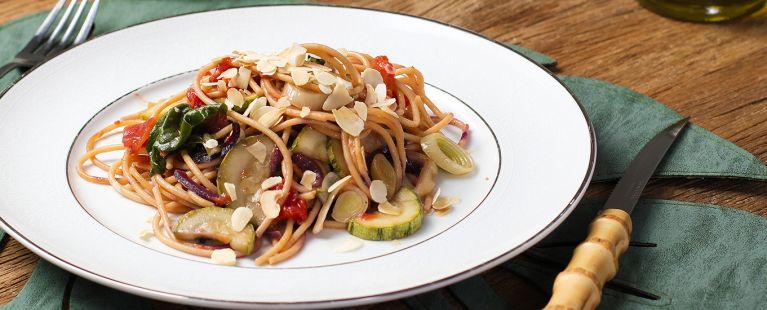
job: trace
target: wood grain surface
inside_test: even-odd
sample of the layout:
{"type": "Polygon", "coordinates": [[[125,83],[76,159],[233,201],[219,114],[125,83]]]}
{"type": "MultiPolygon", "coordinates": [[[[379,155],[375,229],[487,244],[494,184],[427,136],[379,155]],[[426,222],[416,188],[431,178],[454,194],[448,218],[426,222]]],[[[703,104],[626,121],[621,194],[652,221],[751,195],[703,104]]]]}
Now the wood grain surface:
{"type": "MultiPolygon", "coordinates": [[[[550,55],[559,61],[557,73],[595,78],[626,86],[655,98],[685,116],[690,116],[693,122],[737,144],[767,162],[767,17],[753,17],[724,24],[699,24],[674,21],[657,16],[641,8],[636,2],[628,0],[446,0],[359,0],[355,1],[327,1],[336,4],[375,8],[426,17],[472,30],[499,41],[519,44],[550,55]]],[[[767,184],[741,180],[687,179],[652,180],[643,196],[715,204],[741,209],[767,217],[767,184]]],[[[14,240],[9,240],[0,254],[0,303],[9,302],[22,287],[38,258],[14,240]]],[[[482,275],[514,308],[531,309],[543,307],[548,296],[503,269],[496,268],[482,275]]],[[[55,0],[0,0],[0,23],[51,7],[55,0]]],[[[591,187],[587,195],[591,197],[605,197],[615,184],[598,184],[591,187]]],[[[407,308],[403,302],[396,301],[361,308],[407,308]]],[[[457,309],[463,306],[444,289],[442,293],[457,309]]],[[[153,308],[172,309],[185,308],[158,302],[152,304],[153,308]]]]}

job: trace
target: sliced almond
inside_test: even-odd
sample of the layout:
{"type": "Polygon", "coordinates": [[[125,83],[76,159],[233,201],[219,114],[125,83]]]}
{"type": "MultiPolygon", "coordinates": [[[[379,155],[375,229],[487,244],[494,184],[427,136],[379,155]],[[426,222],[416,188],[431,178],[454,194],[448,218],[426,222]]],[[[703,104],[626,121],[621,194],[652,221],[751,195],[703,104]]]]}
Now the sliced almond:
{"type": "Polygon", "coordinates": [[[340,84],[344,86],[345,88],[350,89],[352,88],[352,83],[340,77],[337,77],[336,82],[336,84],[340,84]]]}
{"type": "Polygon", "coordinates": [[[287,96],[283,96],[278,99],[274,106],[277,107],[287,107],[291,105],[291,103],[287,96]]]}
{"type": "Polygon", "coordinates": [[[441,188],[437,188],[437,189],[432,199],[432,205],[436,202],[439,197],[441,193],[441,188]]]}
{"type": "Polygon", "coordinates": [[[361,76],[365,83],[370,85],[374,87],[378,85],[383,83],[383,78],[379,71],[371,68],[367,68],[362,72],[361,76]]]}
{"type": "Polygon", "coordinates": [[[445,196],[435,199],[433,205],[432,203],[432,208],[436,210],[440,210],[448,208],[460,202],[460,198],[456,197],[450,197],[445,196]]]}
{"type": "Polygon", "coordinates": [[[327,190],[329,192],[333,192],[338,189],[342,188],[351,178],[351,176],[349,175],[337,181],[328,187],[327,190]]]}
{"type": "Polygon", "coordinates": [[[226,249],[222,249],[214,250],[211,254],[211,260],[216,264],[230,266],[236,265],[236,254],[233,250],[229,248],[224,248],[226,249]]]}
{"type": "Polygon", "coordinates": [[[293,66],[299,66],[303,65],[304,61],[305,61],[306,57],[307,50],[302,46],[294,43],[285,53],[284,56],[288,63],[293,66]]]}
{"type": "Polygon", "coordinates": [[[266,146],[265,146],[260,140],[250,146],[246,147],[246,149],[259,163],[263,163],[265,159],[267,154],[266,150],[266,146]]]}
{"type": "Polygon", "coordinates": [[[218,76],[218,79],[230,79],[234,77],[238,74],[238,68],[229,68],[218,76]]]}
{"type": "Polygon", "coordinates": [[[208,139],[203,143],[204,147],[208,149],[212,149],[218,146],[219,144],[217,140],[213,139],[208,139]]]}
{"type": "Polygon", "coordinates": [[[305,106],[303,106],[299,114],[300,117],[303,118],[307,117],[310,114],[311,110],[311,109],[305,106]]]}
{"type": "Polygon", "coordinates": [[[365,103],[369,106],[371,106],[377,103],[377,96],[374,88],[370,84],[366,84],[365,86],[366,92],[365,103]]]}
{"type": "Polygon", "coordinates": [[[256,111],[257,110],[262,107],[266,106],[268,102],[266,98],[267,97],[260,97],[251,102],[246,110],[242,115],[253,118],[253,119],[257,119],[254,115],[256,111]]]}
{"type": "Polygon", "coordinates": [[[282,118],[282,116],[286,110],[286,107],[278,108],[267,106],[266,106],[259,109],[259,111],[266,108],[272,108],[264,113],[258,118],[258,122],[262,124],[267,127],[271,127],[278,123],[282,118]]]}
{"type": "Polygon", "coordinates": [[[318,86],[321,92],[325,94],[331,94],[333,90],[334,89],[330,87],[322,84],[319,84],[318,86]]]}
{"type": "Polygon", "coordinates": [[[230,225],[233,230],[239,232],[243,230],[253,217],[253,213],[251,209],[246,207],[239,207],[233,211],[231,218],[230,225]]]}
{"type": "Polygon", "coordinates": [[[300,181],[300,184],[310,189],[313,187],[313,183],[314,183],[317,177],[317,174],[313,171],[309,170],[305,170],[300,181]]]}
{"type": "Polygon", "coordinates": [[[378,103],[382,103],[385,101],[387,92],[387,88],[385,84],[379,84],[375,86],[374,87],[376,95],[376,102],[378,103]]]}
{"type": "Polygon", "coordinates": [[[231,199],[233,201],[237,200],[237,196],[236,189],[235,185],[231,183],[225,182],[224,184],[224,188],[227,194],[231,199]]]}
{"type": "Polygon", "coordinates": [[[394,111],[389,108],[389,106],[384,106],[380,107],[380,109],[388,114],[389,114],[396,118],[397,119],[399,119],[399,115],[394,111]]]}
{"type": "Polygon", "coordinates": [[[259,202],[261,206],[263,212],[266,218],[273,219],[279,215],[280,211],[280,206],[277,200],[281,194],[281,190],[269,190],[263,192],[260,197],[259,202]]]}
{"type": "Polygon", "coordinates": [[[348,90],[343,84],[339,83],[334,87],[332,92],[324,102],[322,108],[323,110],[328,111],[342,107],[349,103],[353,101],[353,98],[349,95],[348,90]]]}
{"type": "Polygon", "coordinates": [[[308,83],[311,77],[308,71],[304,70],[297,69],[293,69],[292,71],[291,69],[291,76],[295,85],[300,86],[304,85],[308,83]]]}
{"type": "Polygon", "coordinates": [[[222,80],[218,80],[217,83],[217,89],[222,92],[226,92],[227,90],[227,84],[222,80]]]}
{"type": "Polygon", "coordinates": [[[244,104],[244,98],[241,92],[235,88],[229,88],[227,91],[227,97],[225,100],[225,104],[231,109],[233,106],[240,107],[244,104]]]}
{"type": "Polygon", "coordinates": [[[366,121],[368,112],[368,108],[366,104],[364,102],[356,101],[355,101],[354,105],[354,109],[358,116],[364,121],[366,121]]]}
{"type": "Polygon", "coordinates": [[[265,59],[261,59],[257,64],[256,66],[256,70],[257,70],[263,75],[272,75],[276,72],[277,68],[277,66],[276,66],[265,59]]]}
{"type": "Polygon", "coordinates": [[[351,237],[347,237],[346,239],[339,243],[333,246],[333,251],[337,253],[341,253],[350,252],[358,249],[362,247],[363,246],[363,242],[357,238],[351,237]]]}
{"type": "Polygon", "coordinates": [[[277,58],[273,58],[269,60],[269,62],[279,68],[284,67],[288,64],[287,60],[281,57],[277,58]]]}
{"type": "Polygon", "coordinates": [[[436,212],[434,213],[438,216],[443,216],[448,213],[453,209],[449,207],[447,208],[434,211],[436,212]]]}
{"type": "Polygon", "coordinates": [[[387,190],[386,186],[384,182],[380,180],[373,180],[370,185],[369,189],[371,196],[372,200],[378,203],[382,203],[387,201],[387,190]]]}
{"type": "Polygon", "coordinates": [[[154,235],[152,230],[147,229],[142,229],[139,233],[139,238],[142,240],[146,241],[151,237],[154,235]]]}
{"type": "Polygon", "coordinates": [[[392,215],[397,216],[395,215],[400,215],[402,212],[401,208],[390,203],[388,201],[384,201],[384,202],[378,204],[378,211],[385,214],[392,215]]]}
{"type": "Polygon", "coordinates": [[[349,134],[356,137],[361,133],[364,128],[364,122],[356,113],[349,109],[345,107],[341,107],[340,109],[336,109],[332,111],[336,122],[339,126],[343,130],[349,134]]]}
{"type": "Polygon", "coordinates": [[[265,190],[269,190],[271,188],[279,184],[283,184],[283,178],[280,176],[274,176],[268,178],[263,181],[261,185],[261,189],[265,190]]]}
{"type": "Polygon", "coordinates": [[[243,89],[247,89],[251,76],[251,70],[245,67],[240,67],[238,71],[238,74],[236,79],[237,81],[237,87],[243,89]]]}
{"type": "Polygon", "coordinates": [[[335,84],[337,80],[336,81],[336,76],[328,72],[322,71],[316,71],[315,73],[315,77],[320,84],[329,86],[335,84]]]}
{"type": "Polygon", "coordinates": [[[315,77],[316,76],[318,71],[321,71],[330,72],[334,70],[330,68],[329,67],[312,62],[304,62],[304,66],[311,68],[314,73],[315,77]]]}

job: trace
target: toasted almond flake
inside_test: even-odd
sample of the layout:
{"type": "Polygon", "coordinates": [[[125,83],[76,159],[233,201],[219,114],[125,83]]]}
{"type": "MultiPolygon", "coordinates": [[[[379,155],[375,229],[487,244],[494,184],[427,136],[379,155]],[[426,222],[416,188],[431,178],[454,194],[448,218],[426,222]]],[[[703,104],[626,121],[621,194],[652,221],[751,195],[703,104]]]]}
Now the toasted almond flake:
{"type": "Polygon", "coordinates": [[[262,195],[263,191],[264,190],[260,189],[261,188],[257,189],[255,193],[253,194],[251,198],[251,202],[258,203],[259,203],[261,195],[262,195]]]}
{"type": "Polygon", "coordinates": [[[340,84],[344,86],[345,88],[350,89],[352,88],[352,83],[340,77],[337,77],[336,82],[336,84],[340,84]]]}
{"type": "Polygon", "coordinates": [[[282,58],[272,58],[274,59],[270,59],[269,62],[277,67],[285,67],[287,64],[288,63],[286,59],[282,58]]]}
{"type": "Polygon", "coordinates": [[[449,207],[446,208],[434,211],[437,216],[443,216],[448,213],[453,209],[449,207]]]}
{"type": "Polygon", "coordinates": [[[266,218],[272,219],[276,218],[279,214],[280,210],[280,206],[277,200],[281,194],[281,190],[269,190],[263,192],[260,197],[259,202],[261,206],[263,212],[266,218]]]}
{"type": "Polygon", "coordinates": [[[227,91],[227,87],[226,83],[222,80],[218,80],[217,83],[217,89],[220,91],[225,92],[227,91]]]}
{"type": "MultiPolygon", "coordinates": [[[[200,84],[201,86],[210,87],[217,86],[218,82],[218,81],[214,82],[201,82],[200,84]]],[[[209,79],[203,79],[207,81],[209,79]]]]}
{"type": "Polygon", "coordinates": [[[230,266],[236,265],[236,254],[233,250],[229,248],[224,248],[226,249],[222,249],[214,250],[211,254],[211,260],[216,264],[230,266]]]}
{"type": "Polygon", "coordinates": [[[323,110],[328,111],[342,107],[349,103],[353,101],[353,98],[349,95],[348,90],[344,85],[339,83],[335,85],[332,92],[324,102],[322,108],[323,110]]]}
{"type": "Polygon", "coordinates": [[[379,71],[371,68],[367,68],[361,74],[362,78],[366,84],[368,84],[374,87],[384,82],[382,76],[379,71]]]}
{"type": "Polygon", "coordinates": [[[266,147],[261,141],[257,141],[257,142],[253,144],[250,146],[246,147],[246,149],[259,163],[263,163],[265,159],[267,154],[266,151],[266,147]]]}
{"type": "Polygon", "coordinates": [[[283,96],[278,99],[274,106],[277,107],[287,107],[291,105],[291,103],[287,96],[283,96]]]}
{"type": "Polygon", "coordinates": [[[320,84],[329,86],[335,84],[337,80],[335,75],[332,74],[324,71],[319,71],[315,72],[315,77],[320,84]]]}
{"type": "Polygon", "coordinates": [[[235,185],[231,183],[225,182],[224,184],[224,188],[227,194],[231,199],[233,201],[237,200],[237,196],[236,189],[235,185]]]}
{"type": "Polygon", "coordinates": [[[389,114],[398,119],[399,119],[399,115],[397,113],[387,106],[384,106],[380,107],[380,109],[388,114],[389,114]]]}
{"type": "Polygon", "coordinates": [[[317,177],[316,173],[310,170],[305,170],[300,181],[300,184],[310,189],[313,187],[313,183],[314,183],[317,177]]]}
{"type": "Polygon", "coordinates": [[[304,106],[303,106],[299,114],[300,117],[303,118],[307,117],[309,115],[311,111],[308,107],[304,106]]]}
{"type": "Polygon", "coordinates": [[[227,91],[227,98],[225,99],[225,103],[230,109],[234,106],[241,107],[244,103],[244,98],[241,92],[235,88],[229,88],[227,91]]]}
{"type": "Polygon", "coordinates": [[[231,218],[231,228],[237,232],[239,232],[243,230],[253,217],[253,213],[251,209],[246,207],[239,207],[233,211],[231,218]]]}
{"type": "Polygon", "coordinates": [[[441,188],[437,188],[437,189],[432,199],[432,205],[436,202],[439,197],[441,193],[441,188]]]}
{"type": "Polygon", "coordinates": [[[294,43],[285,53],[285,58],[290,65],[295,66],[300,66],[304,63],[306,56],[307,50],[302,46],[294,43]]]}
{"type": "Polygon", "coordinates": [[[213,139],[208,139],[203,143],[204,147],[208,149],[212,149],[218,146],[219,144],[217,140],[213,139]]]}
{"type": "MultiPolygon", "coordinates": [[[[284,107],[280,108],[273,108],[272,106],[273,110],[267,112],[258,118],[258,122],[262,124],[267,127],[271,127],[278,123],[282,119],[282,115],[283,115],[287,108],[284,107]]],[[[267,107],[263,107],[262,109],[267,107]]]]}
{"type": "Polygon", "coordinates": [[[364,128],[364,121],[355,113],[351,110],[345,107],[341,107],[340,109],[334,109],[332,112],[337,123],[344,131],[353,136],[358,136],[364,128]]]}
{"type": "Polygon", "coordinates": [[[457,197],[452,197],[442,196],[444,197],[440,197],[435,200],[432,206],[433,209],[438,210],[445,209],[460,202],[460,199],[457,197]]]}
{"type": "Polygon", "coordinates": [[[308,83],[311,77],[308,71],[304,70],[303,70],[294,69],[290,71],[291,73],[292,78],[295,85],[300,86],[304,85],[308,83]]]}
{"type": "Polygon", "coordinates": [[[277,66],[269,62],[265,59],[260,59],[256,66],[256,70],[258,70],[263,75],[273,75],[277,69],[277,66]]]}
{"type": "Polygon", "coordinates": [[[354,105],[354,109],[359,117],[364,121],[366,121],[367,117],[367,111],[368,113],[367,105],[364,103],[359,101],[355,101],[354,105]]]}
{"type": "Polygon", "coordinates": [[[339,253],[344,253],[353,251],[358,249],[363,246],[363,242],[357,238],[353,237],[348,237],[340,243],[334,245],[332,248],[334,252],[339,253]]]}
{"type": "Polygon", "coordinates": [[[338,189],[342,188],[351,178],[351,176],[349,175],[337,181],[328,187],[327,191],[329,192],[333,192],[338,189]]]}
{"type": "Polygon", "coordinates": [[[365,100],[366,105],[371,106],[377,103],[377,96],[374,88],[370,84],[366,84],[365,87],[366,91],[366,95],[365,100]]]}
{"type": "Polygon", "coordinates": [[[142,240],[146,241],[151,237],[154,235],[152,230],[147,229],[142,229],[139,233],[139,238],[142,240]]]}
{"type": "Polygon", "coordinates": [[[238,74],[238,69],[236,68],[229,68],[218,76],[218,79],[230,79],[234,77],[238,74]]]}
{"type": "Polygon", "coordinates": [[[387,201],[378,204],[378,211],[385,214],[392,215],[396,215],[394,216],[401,214],[402,211],[401,208],[392,204],[387,201]]]}
{"type": "Polygon", "coordinates": [[[261,185],[261,189],[266,190],[268,190],[273,187],[279,184],[283,183],[283,178],[280,176],[274,176],[268,178],[263,181],[261,185]]]}
{"type": "Polygon", "coordinates": [[[387,89],[385,84],[379,84],[375,86],[374,87],[376,95],[376,102],[378,103],[382,103],[385,101],[386,97],[387,89]]]}
{"type": "Polygon", "coordinates": [[[331,94],[333,90],[334,89],[330,87],[322,84],[319,84],[318,86],[322,93],[327,94],[331,94]]]}
{"type": "Polygon", "coordinates": [[[369,189],[371,196],[372,200],[378,203],[382,203],[387,201],[387,189],[385,183],[380,180],[373,180],[370,185],[369,189]]]}
{"type": "Polygon", "coordinates": [[[246,89],[248,87],[248,83],[251,77],[251,70],[245,67],[240,67],[238,71],[238,74],[236,79],[237,81],[237,87],[242,89],[246,89]]]}
{"type": "Polygon", "coordinates": [[[267,105],[267,101],[266,97],[259,97],[250,103],[248,107],[244,112],[242,115],[253,118],[254,119],[258,119],[253,115],[256,110],[267,105]]]}

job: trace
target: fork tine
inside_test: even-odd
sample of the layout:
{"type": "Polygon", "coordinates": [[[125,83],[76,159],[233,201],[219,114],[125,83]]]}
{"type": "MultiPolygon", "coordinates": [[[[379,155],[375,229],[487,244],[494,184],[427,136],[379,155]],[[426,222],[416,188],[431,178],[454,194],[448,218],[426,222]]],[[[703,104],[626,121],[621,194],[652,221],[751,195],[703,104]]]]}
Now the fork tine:
{"type": "Polygon", "coordinates": [[[71,0],[65,11],[61,17],[60,17],[59,21],[51,34],[49,35],[45,45],[45,49],[49,49],[64,26],[69,18],[69,16],[74,8],[76,0],[71,0]]]}
{"type": "Polygon", "coordinates": [[[80,0],[80,3],[77,9],[66,30],[59,41],[59,44],[62,48],[66,46],[68,40],[78,23],[83,11],[84,11],[87,4],[87,0],[80,0]]]}
{"type": "Polygon", "coordinates": [[[95,16],[97,12],[100,0],[96,0],[92,5],[79,32],[74,40],[73,44],[77,45],[85,41],[94,25],[95,16]]]}
{"type": "Polygon", "coordinates": [[[42,35],[47,32],[50,26],[53,22],[55,18],[60,11],[64,4],[66,0],[59,0],[46,17],[43,22],[35,32],[34,37],[38,37],[42,35]]]}

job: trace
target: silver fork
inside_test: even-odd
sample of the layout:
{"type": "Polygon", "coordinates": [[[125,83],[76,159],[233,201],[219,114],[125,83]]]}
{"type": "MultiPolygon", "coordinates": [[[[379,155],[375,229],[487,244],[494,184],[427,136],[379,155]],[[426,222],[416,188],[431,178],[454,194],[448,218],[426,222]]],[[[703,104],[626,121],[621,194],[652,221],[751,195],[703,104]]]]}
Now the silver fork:
{"type": "Polygon", "coordinates": [[[59,0],[37,30],[32,38],[20,52],[16,55],[12,61],[0,67],[0,78],[18,67],[23,72],[56,55],[68,47],[84,42],[91,33],[95,17],[99,4],[99,0],[95,0],[90,6],[87,14],[82,22],[80,22],[83,13],[88,5],[88,0],[80,0],[76,6],[77,0],[71,0],[62,14],[59,14],[68,0],[59,0]],[[70,40],[74,32],[79,26],[79,31],[72,41],[70,40]],[[57,19],[56,27],[51,27],[57,19]]]}

